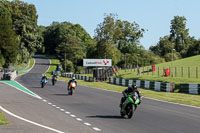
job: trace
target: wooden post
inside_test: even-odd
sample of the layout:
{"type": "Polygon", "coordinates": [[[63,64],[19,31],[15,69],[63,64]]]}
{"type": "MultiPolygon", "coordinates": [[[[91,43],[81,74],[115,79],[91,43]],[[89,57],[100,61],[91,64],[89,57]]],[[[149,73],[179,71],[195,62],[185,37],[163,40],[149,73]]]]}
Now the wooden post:
{"type": "Polygon", "coordinates": [[[181,74],[183,78],[183,67],[181,67],[181,74]]]}
{"type": "Polygon", "coordinates": [[[188,67],[188,78],[190,78],[190,67],[188,67]]]}
{"type": "Polygon", "coordinates": [[[163,75],[165,75],[165,68],[163,66],[163,75]]]}
{"type": "Polygon", "coordinates": [[[196,77],[198,80],[198,67],[196,67],[196,77]]]}
{"type": "Polygon", "coordinates": [[[143,67],[143,76],[144,74],[144,65],[143,67]]]}
{"type": "Polygon", "coordinates": [[[175,77],[177,77],[177,71],[175,66],[175,77]]]}

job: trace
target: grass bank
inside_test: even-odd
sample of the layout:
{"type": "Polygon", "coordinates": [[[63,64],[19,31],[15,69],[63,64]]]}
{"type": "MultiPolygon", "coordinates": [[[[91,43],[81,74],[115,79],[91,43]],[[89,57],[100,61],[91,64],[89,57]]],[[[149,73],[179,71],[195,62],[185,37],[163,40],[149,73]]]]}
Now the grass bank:
{"type": "MultiPolygon", "coordinates": [[[[27,67],[27,68],[23,70],[18,72],[18,75],[24,74],[25,73],[33,67],[34,63],[34,59],[32,58],[31,57],[29,67],[27,67]]],[[[18,69],[25,67],[24,65],[23,67],[19,67],[18,69]]],[[[28,65],[27,63],[26,65],[28,65]]]]}
{"type": "Polygon", "coordinates": [[[8,121],[2,113],[0,110],[0,125],[4,125],[10,123],[8,121]]]}
{"type": "Polygon", "coordinates": [[[137,73],[136,69],[120,70],[117,73],[117,77],[119,77],[127,79],[131,79],[148,80],[152,81],[171,82],[176,84],[187,83],[200,83],[200,55],[196,55],[198,56],[194,56],[178,60],[176,60],[172,62],[167,62],[155,65],[156,69],[155,71],[148,72],[149,69],[152,69],[152,66],[140,67],[140,75],[137,75],[137,73]],[[172,76],[168,77],[165,77],[164,74],[164,69],[169,69],[172,76]]]}

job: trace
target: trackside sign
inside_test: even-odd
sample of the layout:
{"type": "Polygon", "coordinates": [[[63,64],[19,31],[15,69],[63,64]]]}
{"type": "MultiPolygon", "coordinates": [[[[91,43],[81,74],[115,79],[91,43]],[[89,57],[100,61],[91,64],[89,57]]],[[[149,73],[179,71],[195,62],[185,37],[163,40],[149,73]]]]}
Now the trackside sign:
{"type": "Polygon", "coordinates": [[[112,66],[112,59],[83,59],[83,66],[112,66]]]}

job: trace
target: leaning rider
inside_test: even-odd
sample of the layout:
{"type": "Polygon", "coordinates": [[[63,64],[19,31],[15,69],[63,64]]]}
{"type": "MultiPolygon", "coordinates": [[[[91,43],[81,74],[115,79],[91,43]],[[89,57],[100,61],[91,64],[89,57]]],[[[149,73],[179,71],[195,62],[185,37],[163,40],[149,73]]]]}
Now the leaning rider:
{"type": "Polygon", "coordinates": [[[57,79],[57,74],[55,72],[52,77],[52,79],[57,79]]]}
{"type": "MultiPolygon", "coordinates": [[[[137,85],[133,84],[133,85],[129,87],[122,92],[123,96],[123,97],[121,98],[120,107],[122,107],[122,105],[125,101],[128,96],[128,94],[133,93],[137,93],[138,97],[141,103],[141,96],[140,92],[137,87],[137,85]]],[[[140,103],[139,102],[139,104],[140,104],[140,103]]]]}
{"type": "Polygon", "coordinates": [[[46,75],[45,74],[42,76],[42,80],[46,80],[47,82],[48,79],[46,75]]]}
{"type": "Polygon", "coordinates": [[[76,77],[72,77],[72,78],[68,83],[68,87],[67,87],[69,91],[69,87],[71,82],[75,82],[75,83],[77,87],[77,82],[75,78],[76,77]]]}

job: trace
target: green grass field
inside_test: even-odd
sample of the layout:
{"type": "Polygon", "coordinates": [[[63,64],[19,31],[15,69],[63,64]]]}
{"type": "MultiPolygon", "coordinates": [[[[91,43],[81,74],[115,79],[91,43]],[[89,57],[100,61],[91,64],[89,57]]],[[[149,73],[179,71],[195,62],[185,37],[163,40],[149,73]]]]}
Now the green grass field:
{"type": "Polygon", "coordinates": [[[140,71],[140,75],[137,75],[137,73],[136,69],[129,69],[125,71],[126,70],[119,70],[117,73],[117,77],[119,77],[127,79],[131,79],[148,80],[152,81],[171,82],[176,84],[185,83],[200,83],[200,55],[196,56],[195,56],[178,60],[171,62],[168,62],[154,65],[156,66],[156,71],[152,72],[148,72],[142,73],[141,72],[146,71],[152,68],[151,66],[144,67],[140,67],[140,71]],[[168,77],[163,76],[164,74],[164,69],[166,69],[167,68],[173,71],[173,78],[172,76],[168,77]],[[172,62],[172,70],[171,68],[171,64],[172,62]]]}

